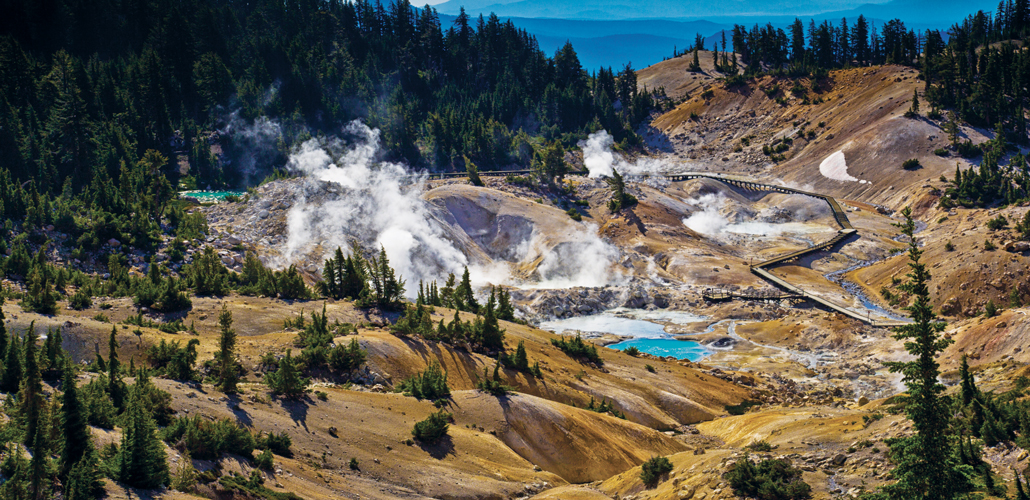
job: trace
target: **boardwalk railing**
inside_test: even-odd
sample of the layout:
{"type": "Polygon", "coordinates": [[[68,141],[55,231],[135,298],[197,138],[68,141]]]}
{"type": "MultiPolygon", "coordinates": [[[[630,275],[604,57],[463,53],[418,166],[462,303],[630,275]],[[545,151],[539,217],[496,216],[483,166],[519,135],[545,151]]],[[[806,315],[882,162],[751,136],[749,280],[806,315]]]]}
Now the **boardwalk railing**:
{"type": "MultiPolygon", "coordinates": [[[[702,292],[704,299],[713,301],[738,299],[757,300],[807,299],[847,316],[867,323],[873,326],[888,327],[908,324],[904,321],[873,319],[869,313],[864,314],[818,296],[807,293],[801,288],[774,275],[765,268],[796,260],[808,254],[832,248],[857,233],[841,206],[833,197],[825,195],[783,186],[758,183],[739,177],[699,172],[686,173],[658,175],[674,182],[703,178],[711,179],[745,190],[809,196],[823,200],[830,208],[834,218],[840,227],[837,234],[831,239],[804,249],[788,253],[749,267],[752,273],[768,281],[783,290],[783,294],[769,295],[758,293],[745,293],[714,289],[708,289],[702,292]]],[[[533,170],[514,170],[512,171],[480,171],[479,176],[529,175],[533,170]]],[[[429,179],[441,179],[466,177],[468,173],[427,174],[429,179]]],[[[573,171],[568,175],[587,175],[586,171],[573,171]]]]}

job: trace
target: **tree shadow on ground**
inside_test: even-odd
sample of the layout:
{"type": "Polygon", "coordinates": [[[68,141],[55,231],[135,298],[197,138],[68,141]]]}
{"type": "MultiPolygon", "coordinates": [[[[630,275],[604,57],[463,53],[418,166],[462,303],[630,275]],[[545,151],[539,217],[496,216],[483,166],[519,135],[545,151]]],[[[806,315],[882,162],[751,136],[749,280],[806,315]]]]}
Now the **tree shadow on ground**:
{"type": "Polygon", "coordinates": [[[445,435],[434,443],[428,443],[418,442],[419,447],[435,459],[442,459],[449,455],[455,454],[455,449],[452,439],[449,435],[445,435]]]}
{"type": "Polygon", "coordinates": [[[312,402],[309,396],[305,396],[301,398],[294,400],[295,399],[278,398],[281,406],[288,412],[292,420],[303,427],[308,432],[306,421],[308,409],[312,402]]]}

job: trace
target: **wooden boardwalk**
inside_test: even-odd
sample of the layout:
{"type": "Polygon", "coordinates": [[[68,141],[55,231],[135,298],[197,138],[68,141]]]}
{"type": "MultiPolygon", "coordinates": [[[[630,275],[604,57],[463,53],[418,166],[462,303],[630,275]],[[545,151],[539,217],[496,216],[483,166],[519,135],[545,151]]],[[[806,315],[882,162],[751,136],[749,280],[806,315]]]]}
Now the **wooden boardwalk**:
{"type": "Polygon", "coordinates": [[[712,288],[708,288],[702,291],[703,298],[710,301],[724,301],[736,299],[751,300],[764,300],[777,301],[782,300],[801,299],[805,297],[796,293],[784,292],[765,292],[761,291],[745,292],[741,292],[729,290],[712,288]]]}
{"type": "MultiPolygon", "coordinates": [[[[806,255],[819,251],[831,249],[857,233],[847,217],[846,213],[835,199],[829,196],[791,188],[757,183],[737,178],[701,173],[687,173],[674,176],[668,176],[669,180],[679,181],[700,178],[713,179],[745,190],[778,192],[786,194],[796,194],[818,198],[826,202],[830,208],[840,228],[834,237],[824,242],[799,250],[778,256],[749,267],[752,273],[768,281],[784,291],[785,296],[810,300],[824,307],[877,327],[890,327],[908,324],[904,321],[873,318],[869,312],[865,314],[843,305],[806,292],[802,288],[772,274],[768,269],[779,264],[794,261],[806,255]]],[[[734,298],[749,300],[757,300],[746,294],[717,293],[713,291],[709,295],[701,294],[708,300],[730,300],[734,298]]]]}
{"type": "MultiPolygon", "coordinates": [[[[829,206],[836,221],[840,228],[834,237],[824,242],[803,249],[778,256],[750,267],[751,272],[783,290],[782,294],[745,293],[714,289],[709,289],[701,293],[705,299],[714,301],[740,299],[747,300],[768,300],[801,299],[810,300],[824,307],[877,327],[892,327],[909,323],[905,321],[875,319],[870,315],[806,292],[801,288],[774,275],[767,269],[783,263],[794,261],[808,254],[831,249],[857,233],[840,204],[832,197],[825,195],[783,186],[758,183],[742,177],[701,172],[687,172],[685,173],[661,175],[666,179],[675,182],[701,178],[711,179],[735,187],[751,191],[776,192],[786,194],[801,195],[821,199],[829,206]]],[[[513,170],[511,171],[480,171],[479,176],[530,175],[533,170],[513,170]]],[[[442,179],[467,177],[467,172],[428,174],[428,179],[442,179]]],[[[588,175],[586,171],[572,171],[567,175],[588,175]]]]}

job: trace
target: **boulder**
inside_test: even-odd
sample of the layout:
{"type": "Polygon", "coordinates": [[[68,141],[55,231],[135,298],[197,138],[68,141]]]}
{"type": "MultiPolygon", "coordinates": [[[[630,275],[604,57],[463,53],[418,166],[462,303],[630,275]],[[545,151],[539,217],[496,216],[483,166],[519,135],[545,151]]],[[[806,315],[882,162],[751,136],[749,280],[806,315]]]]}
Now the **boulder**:
{"type": "Polygon", "coordinates": [[[108,245],[114,248],[120,247],[121,243],[116,239],[112,238],[107,241],[108,245]]]}

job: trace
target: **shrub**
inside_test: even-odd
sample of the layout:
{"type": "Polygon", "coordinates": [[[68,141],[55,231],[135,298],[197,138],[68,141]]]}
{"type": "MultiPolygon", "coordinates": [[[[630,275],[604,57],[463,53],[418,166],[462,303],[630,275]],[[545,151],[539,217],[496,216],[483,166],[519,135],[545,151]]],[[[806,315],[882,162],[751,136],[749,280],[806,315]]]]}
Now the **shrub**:
{"type": "Polygon", "coordinates": [[[993,251],[997,249],[997,246],[992,242],[988,239],[989,240],[985,240],[983,249],[986,251],[993,251]]]}
{"type": "Polygon", "coordinates": [[[161,438],[176,448],[188,450],[193,458],[216,460],[224,453],[231,453],[247,457],[251,457],[256,444],[253,434],[247,429],[228,419],[222,419],[212,422],[195,415],[191,417],[182,417],[174,419],[171,424],[161,431],[161,438]]]}
{"type": "Polygon", "coordinates": [[[656,370],[654,366],[649,364],[646,364],[645,367],[647,370],[647,371],[652,373],[656,373],[656,370]]]}
{"type": "Polygon", "coordinates": [[[918,159],[913,158],[906,160],[902,163],[902,168],[906,170],[915,170],[921,168],[920,163],[918,159]]]}
{"type": "Polygon", "coordinates": [[[258,447],[270,450],[277,455],[289,457],[293,455],[291,449],[292,441],[289,435],[285,431],[280,433],[271,432],[264,436],[257,439],[257,443],[258,447]]]}
{"type": "Polygon", "coordinates": [[[272,470],[274,465],[273,460],[273,453],[267,449],[262,452],[254,459],[254,463],[255,467],[265,470],[272,470]]]}
{"type": "Polygon", "coordinates": [[[949,240],[950,241],[946,242],[945,247],[944,247],[946,251],[950,252],[955,250],[954,244],[949,240]]]}
{"type": "Polygon", "coordinates": [[[194,368],[198,355],[196,348],[200,342],[196,339],[191,339],[185,347],[180,347],[179,341],[166,342],[163,338],[159,344],[151,346],[147,351],[147,356],[152,366],[156,369],[163,372],[166,377],[175,380],[191,381],[197,378],[194,368]]]}
{"type": "Polygon", "coordinates": [[[643,483],[648,487],[654,487],[660,481],[662,477],[666,475],[674,469],[670,460],[665,457],[653,457],[642,464],[640,477],[643,483]]]}
{"type": "Polygon", "coordinates": [[[424,420],[417,422],[412,431],[414,438],[422,442],[429,444],[433,444],[437,442],[447,435],[450,420],[452,415],[445,411],[441,410],[431,414],[424,420]]]}
{"type": "Polygon", "coordinates": [[[307,386],[310,381],[309,378],[302,377],[293,360],[290,349],[279,364],[278,370],[265,376],[265,381],[272,393],[288,399],[299,399],[307,390],[307,386]]]}
{"type": "Polygon", "coordinates": [[[585,409],[598,413],[605,414],[610,414],[618,418],[625,420],[626,418],[624,413],[615,408],[614,404],[604,398],[600,404],[596,403],[595,399],[591,396],[591,400],[585,409]]]}
{"type": "Polygon", "coordinates": [[[802,470],[793,467],[789,461],[773,459],[764,460],[755,466],[746,455],[731,466],[725,476],[738,496],[755,497],[764,500],[788,500],[809,498],[811,487],[802,480],[802,470]]]}
{"type": "Polygon", "coordinates": [[[357,459],[353,457],[349,461],[348,465],[351,470],[358,470],[359,468],[359,464],[357,459]]]}
{"type": "Polygon", "coordinates": [[[76,310],[83,310],[92,307],[92,300],[90,294],[87,292],[85,287],[80,287],[69,299],[69,305],[76,310]]]}
{"type": "Polygon", "coordinates": [[[750,444],[746,446],[747,449],[758,452],[771,452],[773,448],[768,442],[764,440],[755,441],[750,444]]]}
{"type": "Polygon", "coordinates": [[[422,372],[414,375],[398,384],[396,391],[420,399],[437,400],[447,398],[451,395],[447,382],[447,375],[435,360],[422,372]]]}
{"type": "Polygon", "coordinates": [[[640,351],[637,347],[633,346],[631,346],[623,351],[624,353],[629,355],[635,357],[640,355],[640,351]]]}
{"type": "Polygon", "coordinates": [[[1008,226],[1008,222],[1004,215],[998,215],[996,218],[990,219],[987,223],[987,228],[993,231],[994,230],[1003,229],[1008,226]]]}
{"type": "Polygon", "coordinates": [[[984,316],[988,318],[994,317],[998,314],[999,310],[993,301],[994,300],[989,300],[985,306],[984,311],[984,316]]]}
{"type": "Polygon", "coordinates": [[[552,344],[560,349],[570,357],[579,358],[583,358],[598,365],[602,365],[603,361],[599,355],[596,346],[588,342],[583,341],[580,335],[568,340],[564,337],[557,339],[551,339],[552,344]]]}
{"type": "Polygon", "coordinates": [[[727,412],[731,415],[742,415],[746,413],[750,407],[760,405],[762,402],[746,400],[737,405],[726,405],[725,408],[727,412]]]}
{"type": "Polygon", "coordinates": [[[513,388],[505,385],[501,382],[499,371],[500,365],[499,363],[495,365],[493,377],[488,377],[488,372],[486,367],[484,367],[483,378],[478,381],[476,385],[477,389],[481,390],[497,397],[503,396],[513,391],[513,388]]]}
{"type": "Polygon", "coordinates": [[[946,157],[950,155],[950,151],[945,148],[938,148],[934,150],[934,154],[941,157],[946,157]]]}
{"type": "Polygon", "coordinates": [[[574,208],[569,208],[566,212],[570,217],[572,219],[578,222],[582,221],[582,217],[580,213],[574,208]]]}

